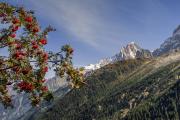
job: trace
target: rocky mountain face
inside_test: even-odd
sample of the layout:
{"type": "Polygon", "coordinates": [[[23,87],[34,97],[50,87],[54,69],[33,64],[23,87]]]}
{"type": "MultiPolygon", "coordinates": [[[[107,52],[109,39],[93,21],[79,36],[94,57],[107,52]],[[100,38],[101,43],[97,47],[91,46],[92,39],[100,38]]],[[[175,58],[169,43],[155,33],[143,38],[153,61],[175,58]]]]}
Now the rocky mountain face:
{"type": "Polygon", "coordinates": [[[141,58],[151,58],[152,56],[151,52],[148,50],[143,49],[136,44],[137,43],[132,42],[130,43],[125,47],[122,47],[119,53],[114,55],[114,56],[100,60],[97,64],[91,64],[87,66],[84,67],[86,71],[89,71],[98,69],[108,64],[113,63],[117,61],[121,61],[130,59],[141,58]]]}
{"type": "Polygon", "coordinates": [[[154,56],[159,56],[170,52],[179,51],[180,49],[180,24],[174,31],[171,37],[170,37],[166,40],[165,41],[160,47],[161,48],[156,49],[153,53],[154,56]]]}
{"type": "Polygon", "coordinates": [[[152,56],[151,52],[148,50],[142,48],[137,45],[136,43],[132,42],[131,43],[127,45],[128,46],[122,48],[120,52],[117,56],[118,56],[116,61],[128,60],[129,59],[144,58],[151,58],[152,56]]]}
{"type": "MultiPolygon", "coordinates": [[[[32,107],[29,100],[28,95],[23,93],[22,94],[18,94],[11,90],[11,93],[13,93],[13,96],[12,96],[14,108],[3,109],[5,108],[1,105],[0,106],[0,119],[3,120],[19,120],[20,117],[25,115],[28,112],[29,115],[29,111],[35,111],[34,107],[33,109],[32,107]]],[[[60,97],[66,93],[70,90],[68,87],[67,82],[66,84],[65,79],[57,77],[53,77],[53,78],[48,80],[45,84],[48,86],[49,90],[53,92],[53,93],[56,97],[60,97]]],[[[48,106],[44,105],[42,106],[46,107],[48,106]]]]}
{"type": "Polygon", "coordinates": [[[58,76],[56,76],[48,80],[45,84],[48,88],[49,90],[54,92],[58,90],[59,88],[67,86],[68,82],[67,84],[66,78],[61,78],[58,76]]]}

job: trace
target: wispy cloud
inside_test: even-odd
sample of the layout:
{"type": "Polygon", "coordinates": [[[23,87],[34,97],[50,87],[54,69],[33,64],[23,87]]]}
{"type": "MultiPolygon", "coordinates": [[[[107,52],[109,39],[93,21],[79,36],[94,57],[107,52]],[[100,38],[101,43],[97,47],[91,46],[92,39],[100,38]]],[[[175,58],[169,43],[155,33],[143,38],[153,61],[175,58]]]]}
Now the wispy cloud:
{"type": "Polygon", "coordinates": [[[118,33],[122,32],[121,29],[120,30],[118,26],[113,26],[108,20],[104,20],[103,16],[101,14],[101,10],[104,5],[105,7],[105,3],[102,2],[104,1],[97,1],[91,0],[93,1],[77,0],[59,0],[61,1],[55,0],[49,0],[43,1],[45,0],[41,0],[37,1],[32,1],[32,5],[35,6],[36,9],[41,10],[42,14],[40,15],[44,15],[53,20],[59,27],[63,27],[67,32],[69,34],[74,38],[78,40],[88,44],[96,48],[100,48],[105,47],[110,44],[120,42],[118,39],[120,38],[120,34],[118,33]]]}
{"type": "Polygon", "coordinates": [[[171,18],[167,8],[159,1],[155,0],[139,0],[135,1],[121,0],[110,0],[112,1],[106,0],[39,0],[33,1],[28,1],[28,6],[37,11],[38,15],[45,16],[48,21],[51,20],[57,29],[63,30],[62,32],[66,34],[71,40],[75,40],[74,39],[91,46],[95,48],[99,51],[103,51],[105,53],[109,52],[110,53],[116,52],[121,46],[126,44],[129,42],[134,41],[141,44],[144,47],[151,49],[159,46],[162,41],[164,37],[163,35],[167,34],[162,31],[161,36],[156,35],[162,28],[171,18]],[[158,44],[151,41],[157,39],[158,40],[158,44]]]}

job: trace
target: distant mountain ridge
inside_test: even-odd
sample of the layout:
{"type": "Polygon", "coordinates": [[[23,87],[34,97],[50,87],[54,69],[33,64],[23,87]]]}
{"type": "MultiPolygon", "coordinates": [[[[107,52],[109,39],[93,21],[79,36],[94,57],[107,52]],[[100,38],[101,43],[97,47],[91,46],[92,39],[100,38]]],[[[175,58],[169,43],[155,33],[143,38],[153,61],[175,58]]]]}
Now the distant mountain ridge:
{"type": "Polygon", "coordinates": [[[142,48],[138,46],[135,42],[132,42],[130,43],[126,46],[121,48],[120,52],[111,57],[103,59],[101,59],[98,63],[94,64],[91,64],[87,66],[84,66],[85,70],[88,71],[95,70],[100,68],[108,64],[113,63],[118,61],[129,60],[127,59],[143,58],[150,58],[152,57],[152,53],[148,50],[142,48]]]}
{"type": "Polygon", "coordinates": [[[113,63],[117,61],[128,60],[128,59],[143,58],[148,58],[160,56],[164,54],[166,54],[170,52],[180,51],[180,24],[173,32],[172,36],[165,40],[160,46],[161,47],[157,49],[152,52],[146,49],[144,49],[138,46],[135,42],[130,42],[132,43],[127,44],[127,46],[121,48],[120,52],[111,57],[103,59],[101,59],[98,63],[94,64],[91,64],[87,66],[84,66],[85,70],[88,71],[95,70],[100,68],[108,64],[113,63]]]}
{"type": "Polygon", "coordinates": [[[157,49],[153,52],[153,56],[159,56],[165,54],[169,52],[179,51],[180,49],[180,24],[173,32],[172,36],[165,40],[166,41],[162,44],[161,44],[160,48],[157,49]]]}

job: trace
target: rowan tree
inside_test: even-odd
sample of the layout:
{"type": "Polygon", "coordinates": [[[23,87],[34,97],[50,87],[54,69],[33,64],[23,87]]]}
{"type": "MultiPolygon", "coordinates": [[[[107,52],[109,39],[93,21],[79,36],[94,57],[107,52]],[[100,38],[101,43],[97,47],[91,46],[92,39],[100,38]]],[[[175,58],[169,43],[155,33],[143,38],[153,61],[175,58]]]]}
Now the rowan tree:
{"type": "Polygon", "coordinates": [[[55,70],[56,74],[62,77],[66,76],[67,80],[69,80],[73,88],[78,88],[85,83],[83,81],[83,76],[79,70],[74,68],[72,64],[72,57],[74,50],[68,45],[64,45],[59,52],[55,53],[53,52],[49,52],[45,50],[44,46],[48,43],[47,38],[48,33],[56,30],[49,26],[45,30],[41,30],[41,29],[33,11],[28,11],[21,7],[13,6],[6,3],[0,3],[0,18],[1,26],[6,26],[0,30],[0,48],[8,51],[7,56],[0,56],[0,101],[5,105],[3,106],[8,106],[12,105],[12,100],[7,88],[9,85],[13,86],[13,89],[19,93],[25,92],[25,93],[29,94],[32,105],[38,105],[43,99],[48,101],[52,99],[52,94],[44,84],[45,80],[45,76],[49,68],[55,70]]]}

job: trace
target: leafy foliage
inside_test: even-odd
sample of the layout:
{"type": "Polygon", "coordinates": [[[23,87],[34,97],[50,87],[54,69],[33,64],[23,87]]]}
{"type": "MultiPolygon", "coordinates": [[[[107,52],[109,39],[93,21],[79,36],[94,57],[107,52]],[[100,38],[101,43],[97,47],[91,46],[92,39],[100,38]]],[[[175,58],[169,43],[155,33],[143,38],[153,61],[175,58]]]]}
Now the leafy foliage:
{"type": "Polygon", "coordinates": [[[17,7],[9,5],[5,3],[0,3],[0,19],[1,25],[6,26],[0,30],[0,48],[8,51],[8,56],[0,56],[0,99],[2,103],[6,106],[12,105],[12,101],[7,88],[11,84],[15,90],[19,92],[24,92],[29,93],[32,105],[38,105],[40,101],[44,99],[47,100],[51,100],[53,96],[52,96],[50,91],[48,89],[44,84],[45,80],[45,76],[49,68],[54,69],[57,75],[61,76],[66,75],[73,87],[79,88],[83,83],[83,76],[78,69],[75,69],[72,64],[72,59],[73,49],[68,45],[63,46],[60,52],[56,53],[51,52],[47,52],[44,47],[47,43],[47,37],[48,33],[56,30],[49,26],[45,30],[41,30],[38,22],[35,16],[33,11],[27,11],[22,7],[17,7]]]}

